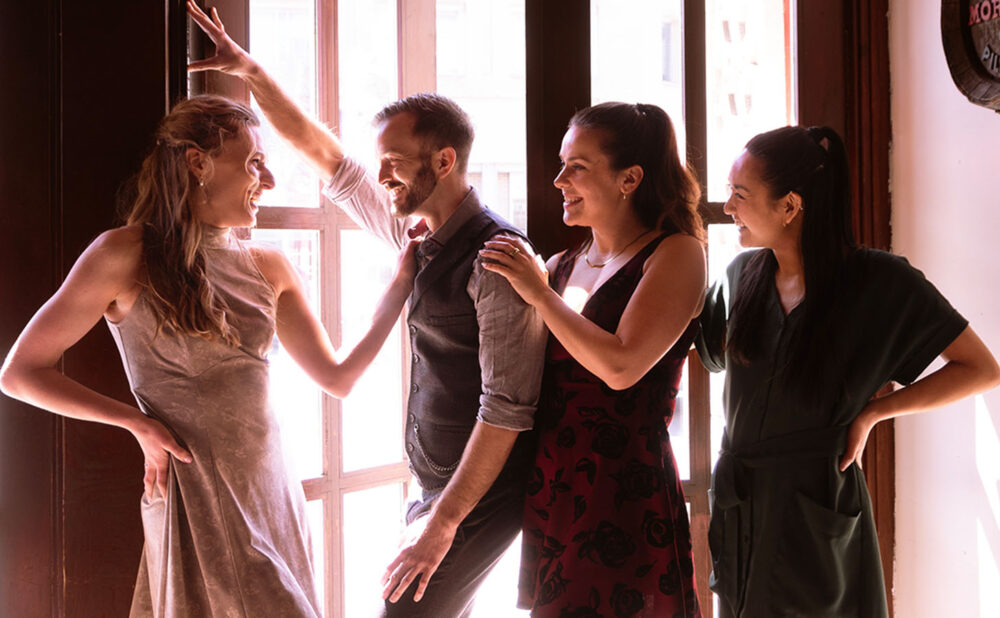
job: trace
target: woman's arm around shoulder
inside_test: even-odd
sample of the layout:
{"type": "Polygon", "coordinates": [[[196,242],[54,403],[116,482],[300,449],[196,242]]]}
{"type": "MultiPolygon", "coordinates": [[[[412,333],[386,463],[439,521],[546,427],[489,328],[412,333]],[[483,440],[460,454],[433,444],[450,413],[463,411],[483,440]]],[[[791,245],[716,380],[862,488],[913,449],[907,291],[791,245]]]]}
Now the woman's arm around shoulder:
{"type": "Polygon", "coordinates": [[[488,243],[485,255],[500,262],[487,267],[511,279],[517,292],[537,309],[551,332],[576,360],[614,389],[621,390],[634,385],[677,341],[701,310],[706,284],[706,264],[704,248],[696,238],[682,234],[673,234],[663,240],[646,262],[641,280],[626,306],[616,333],[609,333],[572,309],[550,288],[540,286],[541,275],[528,276],[526,272],[536,270],[528,257],[522,257],[524,247],[514,255],[500,243],[488,243]]]}
{"type": "Polygon", "coordinates": [[[346,357],[338,361],[336,352],[323,325],[311,309],[300,277],[288,259],[280,250],[262,245],[252,248],[253,258],[276,295],[276,326],[277,336],[291,356],[312,379],[331,395],[341,398],[347,396],[365,369],[371,364],[395,323],[411,291],[416,270],[414,253],[417,243],[412,241],[401,253],[393,279],[376,307],[371,328],[346,357]]]}
{"type": "Polygon", "coordinates": [[[78,341],[105,315],[114,322],[125,318],[140,289],[142,230],[137,226],[129,226],[104,232],[84,251],[57,292],[39,309],[18,338],[7,357],[0,373],[0,386],[6,394],[36,406],[64,416],[122,427],[133,434],[143,451],[146,462],[145,488],[149,496],[155,484],[165,493],[168,461],[171,454],[183,461],[190,461],[190,456],[161,424],[147,417],[134,407],[98,393],[63,375],[55,366],[63,353],[78,341]]]}

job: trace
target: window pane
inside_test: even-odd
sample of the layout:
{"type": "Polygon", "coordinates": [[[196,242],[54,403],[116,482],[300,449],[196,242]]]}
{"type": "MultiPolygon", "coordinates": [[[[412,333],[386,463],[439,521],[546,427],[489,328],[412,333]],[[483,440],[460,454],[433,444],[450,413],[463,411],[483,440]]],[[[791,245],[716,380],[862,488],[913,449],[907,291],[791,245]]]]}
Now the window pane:
{"type": "Polygon", "coordinates": [[[399,82],[397,68],[397,0],[339,0],[337,4],[338,16],[338,48],[337,52],[339,79],[339,117],[337,127],[346,148],[363,162],[374,161],[374,145],[375,131],[372,125],[373,116],[387,104],[398,99],[399,82]]]}
{"type": "MultiPolygon", "coordinates": [[[[276,80],[287,94],[311,116],[316,115],[316,26],[313,0],[250,0],[250,49],[254,56],[276,80]]],[[[276,188],[263,194],[263,204],[270,206],[316,207],[319,205],[319,185],[316,175],[300,156],[280,138],[261,112],[255,101],[251,103],[262,122],[261,135],[269,166],[276,179],[276,188]]]]}
{"type": "Polygon", "coordinates": [[[349,493],[343,495],[343,530],[345,567],[344,572],[346,617],[379,616],[382,605],[380,579],[386,567],[396,555],[404,526],[402,515],[404,511],[402,484],[398,483],[349,493]]]}
{"type": "Polygon", "coordinates": [[[525,617],[529,616],[529,610],[520,610],[516,608],[517,589],[520,566],[521,535],[519,534],[494,569],[485,580],[477,593],[475,603],[469,618],[500,618],[525,617]]]}
{"type": "MultiPolygon", "coordinates": [[[[347,471],[402,461],[403,414],[402,385],[402,346],[401,335],[397,324],[375,361],[366,371],[342,406],[342,453],[343,469],[347,471]]],[[[341,284],[342,350],[350,349],[369,329],[374,309],[394,271],[397,255],[395,251],[365,231],[356,229],[341,231],[341,284]]]]}
{"type": "Polygon", "coordinates": [[[437,91],[460,104],[470,116],[475,127],[476,137],[469,163],[469,179],[484,203],[523,230],[526,226],[526,149],[524,0],[496,0],[488,3],[477,0],[437,0],[436,11],[437,46],[437,91]]]}
{"type": "Polygon", "coordinates": [[[630,103],[646,103],[658,105],[669,114],[677,134],[680,153],[685,151],[683,111],[682,70],[683,31],[681,0],[591,0],[591,43],[592,103],[619,101],[630,103]]]}
{"type": "Polygon", "coordinates": [[[792,0],[748,0],[742,3],[723,0],[706,0],[706,33],[708,141],[708,201],[725,201],[727,194],[726,188],[730,166],[749,139],[758,133],[796,122],[793,79],[795,71],[792,0]]]}
{"type": "Polygon", "coordinates": [[[306,514],[310,529],[312,544],[312,551],[313,569],[321,613],[325,602],[325,587],[326,583],[325,572],[325,502],[321,500],[315,500],[306,503],[306,514]]]}
{"type": "MultiPolygon", "coordinates": [[[[275,337],[274,346],[269,356],[270,399],[280,424],[285,451],[294,471],[301,478],[315,478],[323,475],[322,439],[321,389],[297,366],[275,337]]],[[[320,260],[320,233],[314,230],[253,229],[250,236],[253,240],[270,244],[282,250],[295,267],[303,281],[313,312],[319,314],[320,282],[319,266],[320,260]]]]}
{"type": "Polygon", "coordinates": [[[668,429],[671,447],[676,463],[680,480],[690,480],[690,414],[688,380],[688,362],[684,363],[673,416],[668,429]]]}

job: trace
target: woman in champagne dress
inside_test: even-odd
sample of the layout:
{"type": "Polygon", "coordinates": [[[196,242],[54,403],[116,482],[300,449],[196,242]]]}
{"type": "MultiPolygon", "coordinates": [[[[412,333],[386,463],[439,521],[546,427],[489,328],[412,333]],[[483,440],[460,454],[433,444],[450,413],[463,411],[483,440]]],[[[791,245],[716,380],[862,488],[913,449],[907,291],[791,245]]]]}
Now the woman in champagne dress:
{"type": "Polygon", "coordinates": [[[254,226],[260,193],[275,186],[259,142],[257,118],[247,107],[221,97],[201,96],[180,102],[160,123],[153,148],[136,178],[134,203],[126,225],[103,233],[83,253],[58,291],[35,315],[7,356],[0,382],[5,393],[61,415],[123,427],[136,438],[145,458],[144,494],[141,503],[145,543],[132,605],[132,615],[177,618],[203,616],[319,616],[303,490],[286,468],[276,419],[268,403],[268,354],[276,334],[293,359],[326,391],[343,397],[373,358],[390,331],[410,291],[415,267],[411,250],[404,251],[396,275],[378,307],[371,330],[343,361],[337,361],[325,329],[309,309],[303,286],[289,260],[278,250],[239,241],[230,228],[254,226]],[[61,374],[55,367],[60,356],[104,316],[117,343],[137,407],[103,396],[61,374]]]}

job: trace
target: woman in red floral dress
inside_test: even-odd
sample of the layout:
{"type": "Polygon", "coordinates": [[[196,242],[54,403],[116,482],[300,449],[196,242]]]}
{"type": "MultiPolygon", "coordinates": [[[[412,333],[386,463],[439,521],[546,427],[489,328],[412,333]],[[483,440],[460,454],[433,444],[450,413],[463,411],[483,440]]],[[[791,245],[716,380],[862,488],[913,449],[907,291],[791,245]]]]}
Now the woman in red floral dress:
{"type": "Polygon", "coordinates": [[[539,311],[552,333],[536,422],[540,441],[525,510],[519,606],[532,609],[532,616],[700,616],[695,588],[688,517],[667,431],[684,362],[696,332],[694,320],[701,310],[706,277],[697,184],[679,159],[673,127],[667,115],[657,106],[605,103],[578,112],[570,122],[560,153],[563,167],[553,184],[562,191],[564,223],[589,227],[592,235],[580,246],[552,257],[548,265],[552,279],[525,244],[516,239],[499,239],[486,243],[487,268],[506,276],[521,296],[539,311]]]}

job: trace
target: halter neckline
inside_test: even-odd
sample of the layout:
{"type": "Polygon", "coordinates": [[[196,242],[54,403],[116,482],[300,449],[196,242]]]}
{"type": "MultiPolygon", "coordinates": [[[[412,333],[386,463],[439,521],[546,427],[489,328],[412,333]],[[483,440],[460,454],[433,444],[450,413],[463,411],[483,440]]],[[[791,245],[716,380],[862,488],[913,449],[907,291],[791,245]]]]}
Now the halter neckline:
{"type": "Polygon", "coordinates": [[[215,249],[220,249],[229,248],[232,244],[232,235],[231,228],[221,228],[208,225],[202,225],[201,229],[202,233],[201,244],[204,248],[215,249]]]}

